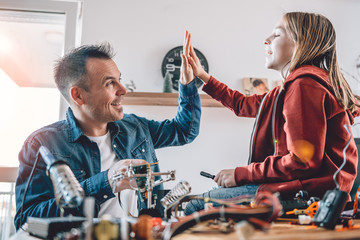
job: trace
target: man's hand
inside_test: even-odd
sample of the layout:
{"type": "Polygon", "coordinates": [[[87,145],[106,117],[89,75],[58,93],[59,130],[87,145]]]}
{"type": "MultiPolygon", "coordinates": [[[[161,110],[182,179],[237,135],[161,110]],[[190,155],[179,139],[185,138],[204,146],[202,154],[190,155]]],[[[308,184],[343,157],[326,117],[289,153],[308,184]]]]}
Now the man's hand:
{"type": "Polygon", "coordinates": [[[214,181],[220,186],[228,188],[229,187],[235,187],[236,185],[235,177],[234,175],[235,169],[226,169],[222,170],[215,176],[214,181]]]}
{"type": "Polygon", "coordinates": [[[115,189],[114,193],[119,192],[125,189],[132,189],[130,185],[129,179],[127,178],[122,179],[115,182],[116,186],[114,188],[112,176],[119,173],[123,172],[125,175],[128,165],[129,167],[130,163],[133,165],[141,165],[149,163],[144,160],[140,159],[124,159],[126,160],[121,160],[115,164],[108,170],[107,177],[111,188],[115,189]]]}

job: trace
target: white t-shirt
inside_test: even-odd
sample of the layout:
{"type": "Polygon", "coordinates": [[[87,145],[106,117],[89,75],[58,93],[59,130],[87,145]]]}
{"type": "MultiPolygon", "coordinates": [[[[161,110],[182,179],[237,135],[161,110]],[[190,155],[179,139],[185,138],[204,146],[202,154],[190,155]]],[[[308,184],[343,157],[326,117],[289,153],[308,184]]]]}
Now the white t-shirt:
{"type": "MultiPolygon", "coordinates": [[[[119,194],[115,193],[115,197],[108,200],[103,203],[100,207],[100,211],[98,216],[100,217],[106,214],[111,216],[114,218],[119,218],[127,216],[128,211],[133,217],[138,215],[136,190],[127,189],[120,192],[120,196],[121,200],[121,207],[118,199],[118,195],[119,194]]],[[[104,136],[89,137],[92,141],[96,142],[100,151],[101,167],[101,171],[105,171],[115,164],[115,163],[119,161],[116,157],[116,155],[111,145],[111,138],[109,130],[104,136]]]]}

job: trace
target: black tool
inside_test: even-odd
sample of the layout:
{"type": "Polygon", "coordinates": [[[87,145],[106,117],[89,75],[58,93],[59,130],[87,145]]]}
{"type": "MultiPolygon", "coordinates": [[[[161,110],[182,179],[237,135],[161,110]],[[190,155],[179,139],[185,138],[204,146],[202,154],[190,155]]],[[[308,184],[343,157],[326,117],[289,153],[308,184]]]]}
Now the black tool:
{"type": "Polygon", "coordinates": [[[201,171],[200,174],[202,176],[213,179],[215,178],[215,175],[213,175],[203,171],[201,171]]]}
{"type": "Polygon", "coordinates": [[[334,190],[328,190],[321,201],[319,201],[319,207],[312,221],[314,223],[319,226],[329,229],[334,229],[336,225],[339,221],[340,216],[346,204],[348,193],[340,190],[340,187],[336,178],[337,174],[342,170],[346,163],[346,150],[348,147],[352,138],[352,134],[350,130],[349,131],[350,126],[346,124],[344,126],[346,130],[350,136],[348,141],[346,145],[343,150],[344,162],[334,174],[333,177],[336,187],[334,190]]]}
{"type": "Polygon", "coordinates": [[[319,207],[312,221],[314,223],[319,226],[323,227],[327,229],[334,229],[345,206],[348,194],[347,192],[342,191],[338,189],[333,189],[335,190],[329,190],[325,193],[324,197],[319,203],[319,207]]]}

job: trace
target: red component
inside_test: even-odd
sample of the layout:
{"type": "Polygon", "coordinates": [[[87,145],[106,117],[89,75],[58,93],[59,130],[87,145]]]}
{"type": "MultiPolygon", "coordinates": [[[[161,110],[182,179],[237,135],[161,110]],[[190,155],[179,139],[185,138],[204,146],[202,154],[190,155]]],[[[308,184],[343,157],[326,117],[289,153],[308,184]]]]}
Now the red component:
{"type": "Polygon", "coordinates": [[[161,226],[162,222],[162,219],[159,217],[153,217],[152,220],[152,224],[153,228],[155,226],[161,226]]]}

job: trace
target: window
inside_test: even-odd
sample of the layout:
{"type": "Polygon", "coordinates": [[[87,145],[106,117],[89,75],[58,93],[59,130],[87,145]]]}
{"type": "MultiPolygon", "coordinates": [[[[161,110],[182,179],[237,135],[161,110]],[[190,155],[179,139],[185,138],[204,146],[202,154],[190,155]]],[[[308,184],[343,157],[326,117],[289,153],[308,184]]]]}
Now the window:
{"type": "Polygon", "coordinates": [[[14,233],[13,218],[15,214],[14,184],[17,174],[18,154],[26,137],[35,130],[43,126],[58,120],[61,106],[64,104],[59,92],[55,87],[53,76],[53,70],[54,60],[62,56],[65,51],[78,45],[80,40],[82,1],[74,0],[70,2],[64,1],[33,0],[29,1],[19,0],[2,0],[0,6],[0,107],[1,111],[0,124],[0,150],[2,154],[0,160],[0,208],[4,209],[0,213],[0,238],[6,240],[14,233]]]}
{"type": "Polygon", "coordinates": [[[65,51],[78,45],[80,40],[82,1],[58,1],[36,0],[29,1],[13,0],[9,1],[5,0],[0,4],[0,107],[2,113],[0,119],[0,150],[2,154],[0,161],[0,166],[18,166],[18,154],[26,137],[35,130],[46,125],[59,120],[60,106],[63,102],[53,80],[53,67],[56,59],[62,56],[65,51]]]}
{"type": "Polygon", "coordinates": [[[17,155],[24,141],[29,134],[35,130],[43,126],[55,121],[59,118],[60,97],[53,80],[52,67],[56,59],[62,55],[64,43],[65,14],[22,11],[18,11],[0,10],[0,105],[3,114],[0,119],[0,151],[3,155],[0,159],[0,165],[7,166],[18,166],[17,155]]]}

